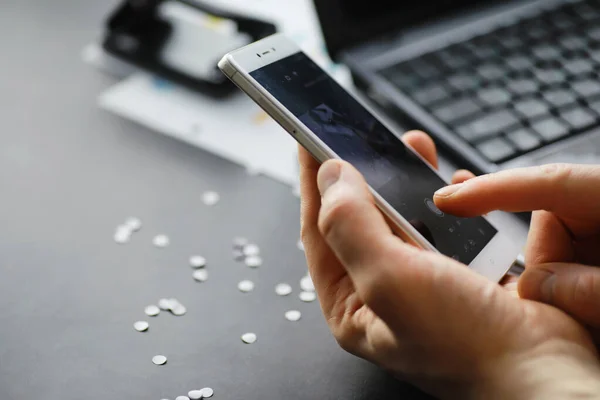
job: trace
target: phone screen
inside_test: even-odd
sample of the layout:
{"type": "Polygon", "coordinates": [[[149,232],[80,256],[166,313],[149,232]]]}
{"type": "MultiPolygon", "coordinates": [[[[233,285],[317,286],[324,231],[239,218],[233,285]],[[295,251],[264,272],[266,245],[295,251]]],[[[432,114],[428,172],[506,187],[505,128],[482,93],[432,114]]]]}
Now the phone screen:
{"type": "Polygon", "coordinates": [[[439,251],[468,265],[473,260],[497,233],[496,229],[483,218],[460,218],[446,214],[437,208],[432,200],[434,192],[445,185],[444,181],[355,99],[309,58],[301,52],[292,55],[249,73],[256,80],[327,145],[336,154],[356,167],[364,176],[369,185],[377,192],[439,251]]]}

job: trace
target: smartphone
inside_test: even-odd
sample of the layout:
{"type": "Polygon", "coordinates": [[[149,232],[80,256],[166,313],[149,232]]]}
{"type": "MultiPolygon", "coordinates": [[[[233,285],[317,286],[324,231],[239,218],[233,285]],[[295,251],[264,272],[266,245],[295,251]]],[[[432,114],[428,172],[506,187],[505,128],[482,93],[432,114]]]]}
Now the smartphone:
{"type": "Polygon", "coordinates": [[[397,235],[405,241],[427,250],[438,252],[458,260],[489,279],[498,282],[511,266],[519,252],[519,247],[506,235],[499,231],[484,217],[460,218],[444,213],[436,207],[433,201],[434,192],[447,184],[423,158],[403,143],[399,136],[386,126],[368,106],[344,89],[311,59],[292,41],[281,34],[276,34],[225,55],[219,63],[219,69],[261,107],[320,162],[336,158],[348,161],[363,174],[380,209],[397,235]]]}

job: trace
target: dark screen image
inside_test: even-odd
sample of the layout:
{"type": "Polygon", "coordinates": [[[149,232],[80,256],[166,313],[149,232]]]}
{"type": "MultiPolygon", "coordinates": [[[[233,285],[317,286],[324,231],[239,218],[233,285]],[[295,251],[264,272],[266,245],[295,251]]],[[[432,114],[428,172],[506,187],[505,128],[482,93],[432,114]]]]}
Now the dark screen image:
{"type": "Polygon", "coordinates": [[[250,74],[341,158],[353,164],[364,176],[369,185],[377,192],[443,254],[469,264],[498,232],[483,218],[459,218],[442,213],[432,202],[434,192],[445,185],[444,181],[424,163],[378,120],[303,53],[297,53],[253,72],[250,74]]]}

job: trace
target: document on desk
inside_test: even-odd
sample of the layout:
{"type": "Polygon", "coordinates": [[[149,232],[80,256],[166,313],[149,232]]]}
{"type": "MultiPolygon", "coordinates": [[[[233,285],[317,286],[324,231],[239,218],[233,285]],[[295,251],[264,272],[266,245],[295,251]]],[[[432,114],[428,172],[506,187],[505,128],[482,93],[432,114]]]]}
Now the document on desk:
{"type": "Polygon", "coordinates": [[[143,72],[139,72],[110,88],[100,96],[99,103],[102,108],[157,131],[174,137],[247,167],[252,172],[261,173],[286,184],[295,187],[298,181],[298,170],[296,156],[296,142],[251,100],[241,93],[219,100],[186,89],[154,77],[143,72]]]}
{"type": "MultiPolygon", "coordinates": [[[[134,121],[151,129],[177,138],[247,167],[250,171],[263,174],[296,188],[298,184],[298,172],[295,141],[290,137],[256,105],[241,92],[226,99],[218,100],[156,78],[146,72],[137,71],[102,94],[99,99],[100,107],[134,121]]],[[[344,86],[350,85],[351,80],[348,70],[332,63],[326,52],[311,1],[307,0],[296,0],[282,8],[277,0],[257,0],[253,1],[229,0],[215,0],[215,5],[277,22],[282,31],[295,41],[318,63],[335,77],[344,86]]],[[[83,54],[87,62],[107,70],[113,70],[110,58],[98,46],[90,45],[83,54]]]]}

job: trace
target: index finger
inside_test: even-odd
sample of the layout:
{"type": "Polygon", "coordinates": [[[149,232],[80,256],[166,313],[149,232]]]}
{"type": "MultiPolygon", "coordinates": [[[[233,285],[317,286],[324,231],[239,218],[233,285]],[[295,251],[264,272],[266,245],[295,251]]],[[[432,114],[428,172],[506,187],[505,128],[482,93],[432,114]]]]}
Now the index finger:
{"type": "Polygon", "coordinates": [[[449,186],[436,192],[434,199],[437,206],[444,211],[459,216],[468,217],[481,215],[496,210],[515,212],[542,210],[550,211],[567,218],[577,218],[600,219],[600,167],[596,166],[565,164],[551,164],[543,166],[514,169],[473,178],[461,184],[449,186]]]}

